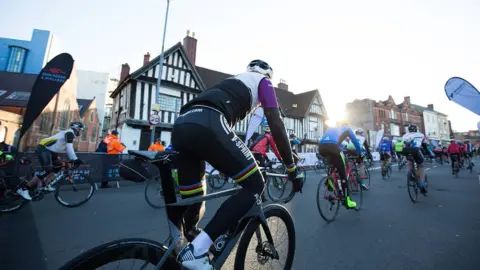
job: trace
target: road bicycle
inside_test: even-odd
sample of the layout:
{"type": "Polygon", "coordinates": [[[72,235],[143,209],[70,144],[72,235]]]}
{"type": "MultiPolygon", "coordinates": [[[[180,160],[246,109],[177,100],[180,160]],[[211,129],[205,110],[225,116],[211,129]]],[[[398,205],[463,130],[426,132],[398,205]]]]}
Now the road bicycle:
{"type": "Polygon", "coordinates": [[[458,160],[459,160],[459,159],[458,155],[453,154],[452,157],[453,166],[452,168],[452,172],[454,176],[455,177],[457,178],[458,177],[460,168],[458,160]]]}
{"type": "Polygon", "coordinates": [[[231,178],[220,172],[214,168],[212,168],[212,169],[208,174],[206,178],[209,186],[213,191],[219,190],[223,188],[227,183],[232,183],[234,188],[238,186],[231,178]]]}
{"type": "MultiPolygon", "coordinates": [[[[410,154],[407,155],[407,160],[411,162],[413,167],[407,174],[407,185],[409,196],[412,202],[415,203],[418,199],[418,194],[421,188],[420,186],[418,166],[414,160],[413,156],[410,154]]],[[[428,192],[428,182],[427,175],[425,172],[425,179],[424,183],[426,191],[428,192]]],[[[425,192],[424,196],[427,196],[425,192]]]]}
{"type": "MultiPolygon", "coordinates": [[[[345,203],[345,199],[341,185],[341,181],[338,175],[337,169],[330,163],[328,173],[319,183],[317,189],[316,202],[317,200],[317,207],[322,218],[328,223],[333,222],[336,218],[340,209],[340,205],[345,203]],[[326,206],[325,210],[321,209],[326,206]],[[331,218],[328,214],[332,214],[331,218]]],[[[359,181],[358,169],[356,165],[356,157],[348,157],[346,165],[346,172],[350,195],[357,204],[356,211],[360,210],[363,203],[363,197],[362,188],[359,181]]]]}
{"type": "MultiPolygon", "coordinates": [[[[257,202],[251,209],[237,224],[235,228],[231,228],[215,240],[210,251],[212,265],[216,269],[220,269],[238,242],[233,269],[245,270],[247,261],[247,252],[250,242],[254,240],[253,250],[255,254],[248,259],[255,258],[261,265],[281,259],[286,259],[282,269],[291,269],[293,262],[295,250],[295,229],[292,217],[286,208],[277,204],[271,204],[263,207],[261,198],[257,198],[257,202]],[[273,236],[277,236],[279,232],[271,233],[267,219],[275,217],[279,218],[285,225],[288,236],[285,238],[288,242],[287,255],[281,257],[278,253],[273,236]]],[[[169,237],[162,243],[147,239],[135,238],[122,239],[109,242],[93,248],[79,255],[62,266],[59,270],[75,270],[96,269],[111,263],[132,259],[143,261],[143,266],[139,269],[145,269],[149,264],[154,265],[156,269],[174,270],[183,268],[176,258],[182,238],[182,232],[169,221],[169,237]]],[[[175,211],[175,206],[186,206],[200,202],[233,195],[237,193],[240,189],[231,189],[202,196],[179,200],[173,194],[174,190],[172,181],[161,181],[165,193],[166,213],[168,218],[168,211],[175,211]]],[[[161,169],[166,167],[170,168],[170,164],[178,152],[168,151],[158,152],[129,150],[128,152],[142,162],[148,162],[156,165],[161,169]]],[[[278,221],[272,224],[278,225],[278,221]]]]}
{"type": "MultiPolygon", "coordinates": [[[[58,170],[54,179],[46,186],[38,186],[29,192],[33,202],[43,200],[45,194],[52,193],[46,187],[54,187],[54,196],[57,202],[61,205],[68,208],[72,208],[80,206],[86,203],[93,195],[96,188],[94,181],[89,180],[89,170],[85,165],[78,167],[74,167],[72,163],[68,162],[60,162],[53,166],[58,170]]],[[[20,183],[29,181],[35,174],[40,172],[33,169],[29,168],[26,175],[21,177],[4,174],[0,176],[0,212],[12,212],[21,208],[26,201],[16,193],[20,183]]],[[[29,165],[33,162],[27,158],[23,158],[19,161],[21,165],[29,165]]]]}
{"type": "MultiPolygon", "coordinates": [[[[264,171],[264,177],[266,184],[266,191],[270,199],[274,202],[283,201],[283,203],[287,203],[292,200],[295,194],[292,182],[288,180],[288,176],[286,168],[282,162],[277,161],[273,160],[265,164],[265,167],[260,167],[261,170],[264,171]],[[274,169],[272,165],[276,163],[280,163],[282,164],[274,169]],[[285,193],[287,196],[284,197],[285,193]],[[278,195],[275,193],[278,192],[278,195]]],[[[306,169],[302,166],[297,166],[297,174],[300,179],[301,177],[303,182],[305,185],[306,177],[306,169]]]]}

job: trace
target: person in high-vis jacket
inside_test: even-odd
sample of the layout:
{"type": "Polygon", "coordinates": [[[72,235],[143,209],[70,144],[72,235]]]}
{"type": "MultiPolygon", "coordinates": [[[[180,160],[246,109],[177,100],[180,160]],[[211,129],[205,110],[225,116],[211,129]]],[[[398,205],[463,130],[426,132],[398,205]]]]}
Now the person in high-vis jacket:
{"type": "Polygon", "coordinates": [[[124,144],[120,142],[117,135],[115,135],[112,131],[112,133],[108,139],[109,139],[107,143],[107,152],[109,155],[114,154],[118,154],[122,153],[125,149],[126,148],[124,144]]]}
{"type": "Polygon", "coordinates": [[[164,145],[162,145],[160,138],[157,138],[155,142],[148,148],[148,151],[164,151],[165,149],[164,145]]]}

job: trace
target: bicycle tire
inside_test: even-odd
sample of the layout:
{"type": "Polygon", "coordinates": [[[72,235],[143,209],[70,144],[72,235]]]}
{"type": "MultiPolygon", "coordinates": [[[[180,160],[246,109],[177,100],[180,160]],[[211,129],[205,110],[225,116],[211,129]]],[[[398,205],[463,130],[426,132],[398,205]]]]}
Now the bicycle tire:
{"type": "MultiPolygon", "coordinates": [[[[292,216],[286,208],[280,205],[276,204],[270,204],[263,209],[264,214],[267,219],[270,217],[278,217],[285,223],[288,235],[288,253],[285,260],[284,269],[289,270],[292,268],[295,252],[296,245],[296,241],[295,228],[292,216]]],[[[248,224],[244,230],[239,243],[235,257],[234,269],[239,270],[245,269],[246,255],[248,248],[250,242],[255,233],[260,226],[261,222],[256,219],[252,219],[248,224]]]]}
{"type": "Polygon", "coordinates": [[[409,171],[407,175],[407,187],[408,193],[410,198],[413,203],[417,203],[416,202],[418,198],[418,188],[417,184],[418,180],[413,176],[413,172],[411,171],[409,171]],[[414,188],[412,192],[410,187],[414,188]]]}
{"type": "MultiPolygon", "coordinates": [[[[85,270],[96,269],[110,263],[126,259],[136,259],[156,265],[161,259],[166,251],[166,247],[157,242],[148,239],[138,238],[128,238],[111,241],[93,248],[83,253],[69,261],[59,268],[59,270],[85,270]]],[[[172,255],[165,263],[162,268],[166,270],[175,269],[182,269],[182,267],[172,255]]]]}
{"type": "Polygon", "coordinates": [[[219,179],[222,180],[219,173],[218,174],[214,174],[212,173],[218,170],[214,169],[208,173],[207,180],[208,184],[212,190],[213,191],[219,190],[223,188],[228,181],[226,180],[228,179],[223,179],[223,182],[218,186],[219,187],[215,186],[215,181],[219,179]]]}
{"type": "Polygon", "coordinates": [[[82,205],[89,201],[93,195],[95,191],[95,183],[86,175],[82,175],[89,184],[90,188],[89,194],[88,194],[86,198],[79,202],[75,203],[69,203],[63,200],[62,199],[60,195],[60,187],[64,184],[66,180],[65,176],[56,184],[54,196],[57,202],[61,205],[68,208],[74,208],[82,205]]]}
{"type": "Polygon", "coordinates": [[[277,202],[281,200],[285,192],[285,191],[286,181],[280,177],[272,176],[267,176],[266,183],[266,190],[269,197],[272,202],[277,202]],[[281,189],[276,189],[281,191],[281,194],[277,197],[276,197],[272,195],[272,191],[270,187],[272,184],[275,185],[279,182],[285,182],[284,184],[283,184],[281,189]]]}
{"type": "MultiPolygon", "coordinates": [[[[154,200],[148,196],[148,191],[150,186],[151,187],[155,184],[157,184],[160,180],[159,178],[149,179],[146,184],[144,193],[145,199],[148,205],[150,205],[152,208],[157,209],[163,208],[165,206],[165,202],[163,196],[161,196],[161,198],[159,201],[159,203],[154,203],[154,200]]],[[[161,184],[159,184],[160,189],[161,191],[161,184]]]]}
{"type": "Polygon", "coordinates": [[[23,207],[26,203],[26,202],[20,195],[16,194],[16,192],[12,190],[9,191],[10,194],[6,195],[6,191],[0,189],[0,190],[3,194],[1,198],[0,199],[0,213],[11,213],[16,211],[23,207]],[[10,202],[14,202],[16,203],[12,206],[5,209],[3,208],[10,202]]]}
{"type": "Polygon", "coordinates": [[[324,195],[320,195],[321,191],[321,188],[325,186],[325,181],[330,178],[327,176],[320,181],[317,187],[317,193],[316,198],[317,204],[317,208],[319,212],[321,217],[328,223],[335,221],[335,220],[338,215],[340,207],[340,203],[341,204],[339,200],[336,200],[336,208],[333,217],[330,219],[326,217],[321,208],[321,204],[320,202],[322,198],[319,197],[324,195]]]}
{"type": "MultiPolygon", "coordinates": [[[[291,201],[294,197],[296,193],[295,189],[294,191],[293,183],[290,181],[286,181],[288,182],[284,185],[284,189],[286,189],[287,186],[291,186],[291,189],[288,196],[282,201],[285,203],[287,203],[291,201]]],[[[305,186],[306,178],[306,174],[307,176],[306,170],[302,167],[297,167],[298,171],[298,173],[303,173],[303,187],[305,186]]]]}
{"type": "Polygon", "coordinates": [[[363,189],[359,181],[360,177],[358,173],[357,172],[353,172],[353,179],[347,179],[348,182],[350,187],[350,192],[351,190],[352,194],[355,187],[355,192],[358,192],[359,194],[359,201],[357,200],[356,199],[357,207],[355,207],[355,211],[360,211],[362,207],[363,203],[363,189]]]}

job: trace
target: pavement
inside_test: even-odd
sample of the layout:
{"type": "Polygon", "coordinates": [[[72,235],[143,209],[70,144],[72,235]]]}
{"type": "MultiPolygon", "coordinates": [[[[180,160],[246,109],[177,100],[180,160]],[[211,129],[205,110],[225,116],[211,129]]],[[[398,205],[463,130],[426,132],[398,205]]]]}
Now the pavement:
{"type": "MultiPolygon", "coordinates": [[[[316,204],[317,183],[322,178],[320,173],[309,172],[303,194],[297,194],[293,201],[286,205],[294,219],[296,231],[296,249],[293,269],[353,269],[357,270],[386,269],[480,269],[480,211],[475,209],[479,204],[480,184],[479,175],[462,170],[458,179],[452,177],[449,165],[440,166],[428,164],[429,192],[428,197],[419,196],[419,201],[415,204],[410,201],[406,186],[406,171],[398,172],[394,166],[392,177],[386,181],[382,180],[378,169],[372,171],[371,191],[364,192],[363,209],[358,212],[341,209],[336,221],[328,225],[319,215],[316,204]]],[[[144,200],[144,186],[140,184],[117,188],[98,190],[90,201],[78,208],[70,209],[60,206],[50,194],[41,201],[31,203],[15,213],[0,216],[0,270],[53,270],[84,251],[102,243],[120,238],[133,237],[147,238],[161,242],[167,235],[167,225],[164,211],[151,208],[144,200]]],[[[203,226],[210,219],[223,200],[207,201],[207,213],[199,225],[203,226]]],[[[223,269],[232,269],[232,255],[223,269]]]]}

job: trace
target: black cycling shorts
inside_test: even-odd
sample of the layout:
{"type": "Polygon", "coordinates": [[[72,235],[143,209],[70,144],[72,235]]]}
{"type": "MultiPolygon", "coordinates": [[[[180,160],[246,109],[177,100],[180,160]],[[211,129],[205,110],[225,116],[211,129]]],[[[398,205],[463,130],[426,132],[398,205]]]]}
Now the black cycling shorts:
{"type": "Polygon", "coordinates": [[[408,157],[410,155],[411,155],[414,161],[419,165],[423,164],[424,162],[424,157],[420,149],[418,148],[410,147],[406,147],[408,148],[404,148],[402,154],[408,157]]]}
{"type": "Polygon", "coordinates": [[[230,129],[226,119],[223,114],[213,108],[201,106],[195,106],[190,108],[176,119],[172,133],[172,147],[179,152],[177,161],[179,184],[179,191],[182,196],[194,196],[204,193],[203,185],[205,174],[205,160],[219,171],[230,177],[244,188],[246,184],[248,189],[255,190],[256,194],[260,188],[259,194],[263,191],[263,182],[259,178],[260,183],[250,183],[254,181],[246,181],[247,183],[242,182],[259,170],[256,161],[248,148],[242,140],[230,129]]]}
{"type": "MultiPolygon", "coordinates": [[[[51,171],[57,172],[60,170],[59,168],[55,169],[54,166],[59,164],[60,160],[58,154],[49,150],[43,146],[39,145],[38,145],[35,151],[40,163],[43,170],[48,173],[53,172],[51,171]]],[[[41,177],[45,175],[39,175],[41,177]]]]}
{"type": "Polygon", "coordinates": [[[392,155],[388,152],[383,151],[381,152],[380,153],[380,160],[383,161],[390,158],[391,156],[392,155]]]}
{"type": "Polygon", "coordinates": [[[324,143],[326,144],[319,144],[319,154],[324,157],[327,158],[328,162],[336,168],[340,179],[345,180],[346,178],[346,171],[345,162],[342,156],[339,146],[336,144],[330,144],[324,143]]]}

